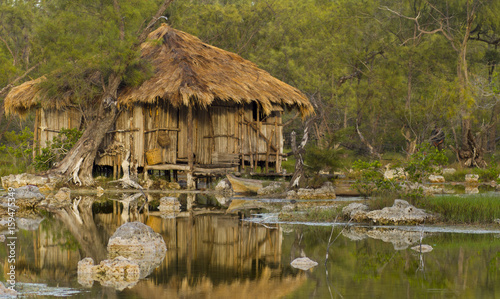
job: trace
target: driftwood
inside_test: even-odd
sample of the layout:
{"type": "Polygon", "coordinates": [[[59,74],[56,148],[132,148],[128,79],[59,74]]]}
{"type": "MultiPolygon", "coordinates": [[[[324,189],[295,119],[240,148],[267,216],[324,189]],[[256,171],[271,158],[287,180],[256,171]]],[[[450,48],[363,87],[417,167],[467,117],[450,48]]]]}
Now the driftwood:
{"type": "Polygon", "coordinates": [[[305,178],[304,162],[303,157],[305,153],[305,147],[308,141],[309,133],[309,129],[312,123],[312,119],[308,119],[310,120],[306,121],[303,138],[299,146],[297,148],[296,141],[296,135],[295,131],[292,131],[291,136],[291,140],[292,150],[296,159],[295,170],[289,185],[288,189],[298,188],[304,180],[305,178]]]}
{"type": "Polygon", "coordinates": [[[129,188],[129,187],[137,189],[143,189],[143,187],[139,184],[130,178],[130,162],[128,161],[130,156],[130,152],[128,149],[125,158],[122,163],[123,177],[120,179],[116,181],[112,181],[112,183],[114,182],[118,182],[122,184],[123,188],[129,188]]]}

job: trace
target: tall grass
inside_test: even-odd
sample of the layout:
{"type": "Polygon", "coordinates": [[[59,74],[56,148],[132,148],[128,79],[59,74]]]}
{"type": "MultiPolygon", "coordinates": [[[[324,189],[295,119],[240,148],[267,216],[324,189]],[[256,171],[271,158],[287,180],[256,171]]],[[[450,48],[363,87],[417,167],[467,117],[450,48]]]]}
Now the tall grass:
{"type": "Polygon", "coordinates": [[[486,224],[493,223],[495,219],[500,219],[500,198],[498,195],[490,194],[480,194],[476,195],[460,196],[456,195],[438,196],[420,199],[415,203],[417,207],[422,208],[430,212],[437,213],[442,217],[441,221],[457,224],[486,224]]]}

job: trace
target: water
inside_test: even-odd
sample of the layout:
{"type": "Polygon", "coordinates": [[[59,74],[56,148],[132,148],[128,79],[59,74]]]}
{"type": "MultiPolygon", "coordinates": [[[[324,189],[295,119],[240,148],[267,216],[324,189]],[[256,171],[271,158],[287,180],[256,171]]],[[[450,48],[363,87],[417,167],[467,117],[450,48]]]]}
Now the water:
{"type": "MultiPolygon", "coordinates": [[[[137,215],[133,206],[130,213],[121,212],[117,201],[100,201],[94,204],[93,196],[83,196],[78,215],[68,208],[56,213],[44,213],[41,223],[26,221],[17,233],[16,262],[18,289],[22,297],[52,298],[59,297],[84,298],[348,298],[500,298],[500,227],[483,229],[432,227],[367,227],[327,223],[323,225],[279,223],[267,214],[243,220],[236,214],[225,214],[223,210],[202,208],[194,202],[192,212],[182,212],[177,218],[168,218],[158,212],[137,215]],[[162,264],[147,277],[122,290],[103,286],[96,280],[89,288],[78,282],[77,262],[85,257],[91,257],[98,262],[106,258],[106,243],[113,232],[126,221],[140,221],[150,226],[164,237],[168,249],[162,264]],[[289,266],[291,261],[305,255],[320,264],[306,272],[289,266]],[[433,246],[433,251],[421,254],[410,249],[422,239],[422,243],[433,246]]],[[[4,244],[0,249],[0,258],[3,268],[0,279],[4,282],[7,269],[7,250],[4,244]]]]}

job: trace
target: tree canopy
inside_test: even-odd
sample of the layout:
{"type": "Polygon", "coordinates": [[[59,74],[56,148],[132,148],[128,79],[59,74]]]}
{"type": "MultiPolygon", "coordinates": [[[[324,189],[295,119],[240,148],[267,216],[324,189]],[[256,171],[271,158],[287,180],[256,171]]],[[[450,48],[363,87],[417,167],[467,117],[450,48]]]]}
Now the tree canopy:
{"type": "MultiPolygon", "coordinates": [[[[498,117],[499,83],[497,64],[500,58],[500,5],[499,1],[383,0],[294,0],[272,1],[250,0],[223,1],[219,0],[179,0],[172,3],[156,24],[167,22],[173,27],[197,36],[205,42],[236,53],[253,62],[279,79],[296,87],[306,93],[317,108],[313,135],[319,146],[324,148],[343,147],[361,153],[382,153],[388,151],[411,152],[412,144],[426,142],[435,126],[443,128],[447,136],[447,143],[457,151],[473,138],[477,147],[490,151],[495,151],[499,129],[498,117]]],[[[105,88],[112,73],[120,74],[122,84],[139,84],[150,75],[151,67],[139,60],[137,45],[139,33],[162,2],[157,0],[73,0],[9,0],[0,5],[0,89],[43,74],[49,75],[45,85],[48,100],[54,101],[69,93],[75,105],[89,105],[105,88]],[[28,76],[22,77],[32,66],[38,66],[28,76]]]]}

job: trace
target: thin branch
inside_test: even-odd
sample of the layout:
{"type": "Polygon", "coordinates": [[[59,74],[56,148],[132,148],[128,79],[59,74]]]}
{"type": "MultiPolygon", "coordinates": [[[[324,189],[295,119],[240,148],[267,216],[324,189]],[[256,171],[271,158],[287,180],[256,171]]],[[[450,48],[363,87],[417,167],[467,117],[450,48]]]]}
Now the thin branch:
{"type": "Polygon", "coordinates": [[[168,7],[174,0],[164,0],[164,1],[160,6],[156,13],[152,18],[148,24],[143,30],[139,36],[138,40],[139,44],[140,44],[146,40],[147,36],[151,30],[153,28],[152,27],[163,14],[168,7]]]}
{"type": "Polygon", "coordinates": [[[0,90],[0,95],[1,95],[5,92],[10,88],[14,86],[14,84],[25,77],[32,71],[41,64],[39,63],[30,68],[22,75],[18,77],[9,84],[0,90]]]}

